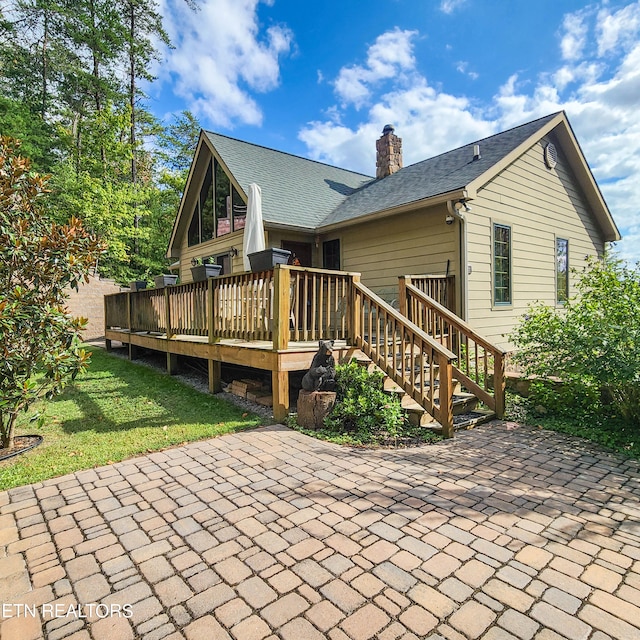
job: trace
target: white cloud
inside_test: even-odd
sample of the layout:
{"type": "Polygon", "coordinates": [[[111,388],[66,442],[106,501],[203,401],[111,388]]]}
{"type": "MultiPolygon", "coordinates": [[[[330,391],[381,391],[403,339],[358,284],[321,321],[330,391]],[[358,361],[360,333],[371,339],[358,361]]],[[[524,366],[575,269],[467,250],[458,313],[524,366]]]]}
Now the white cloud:
{"type": "Polygon", "coordinates": [[[415,64],[412,41],[417,32],[407,30],[403,31],[397,28],[379,36],[376,41],[368,50],[366,65],[355,65],[348,67],[343,67],[339,73],[334,85],[336,93],[345,105],[352,104],[357,108],[363,106],[371,95],[372,89],[381,81],[401,77],[404,72],[414,68],[415,64]]]}
{"type": "Polygon", "coordinates": [[[476,80],[479,76],[479,74],[468,69],[469,65],[468,61],[459,61],[456,65],[456,71],[465,75],[466,75],[473,80],[476,80]]]}
{"type": "Polygon", "coordinates": [[[495,123],[474,113],[468,100],[437,91],[423,80],[409,89],[393,90],[382,96],[377,103],[370,108],[367,120],[352,130],[340,123],[335,114],[332,120],[312,122],[300,132],[299,137],[308,147],[312,158],[353,169],[370,175],[375,172],[375,139],[379,137],[385,124],[393,124],[400,136],[411,143],[405,143],[403,150],[404,165],[409,165],[446,150],[486,136],[495,132],[495,123]]]}
{"type": "MultiPolygon", "coordinates": [[[[403,77],[386,74],[384,84],[376,86],[363,71],[370,67],[345,67],[338,77],[354,79],[351,104],[366,100],[367,108],[355,126],[346,127],[347,102],[336,84],[337,97],[343,101],[342,107],[334,106],[326,120],[311,122],[299,132],[299,138],[307,144],[311,157],[369,174],[375,173],[375,142],[387,122],[395,125],[397,134],[404,140],[403,151],[405,165],[415,162],[529,120],[561,110],[566,111],[583,150],[623,236],[617,247],[620,256],[634,262],[640,259],[640,110],[638,106],[640,91],[640,1],[630,3],[614,12],[604,0],[579,14],[567,14],[557,39],[563,62],[558,68],[548,70],[532,81],[522,81],[515,72],[503,86],[497,88],[493,100],[480,104],[429,85],[426,78],[419,74],[413,57],[405,57],[404,73],[412,77],[408,86],[403,77]],[[347,69],[359,69],[361,75],[356,78],[344,74],[347,69]]],[[[418,35],[412,32],[409,41],[418,35]]]]}
{"type": "Polygon", "coordinates": [[[216,125],[230,127],[236,122],[252,124],[261,124],[262,111],[251,93],[273,90],[279,83],[279,59],[290,51],[293,41],[292,33],[284,26],[272,26],[262,32],[257,19],[258,0],[201,0],[196,11],[190,10],[185,2],[163,0],[160,12],[164,18],[164,25],[175,48],[165,52],[165,60],[156,71],[160,84],[164,80],[172,82],[174,92],[186,101],[189,108],[198,116],[206,119],[216,125]]]}
{"type": "Polygon", "coordinates": [[[563,59],[570,61],[577,60],[581,57],[587,41],[587,26],[585,23],[585,17],[583,11],[565,15],[563,23],[564,34],[561,40],[560,46],[563,59]]]}
{"type": "Polygon", "coordinates": [[[606,9],[602,9],[598,15],[598,21],[596,27],[598,50],[598,55],[602,56],[617,49],[619,45],[623,46],[637,38],[637,34],[640,27],[640,5],[637,3],[633,3],[612,14],[606,9]]]}
{"type": "Polygon", "coordinates": [[[467,0],[442,0],[440,5],[440,9],[443,13],[447,14],[451,14],[460,7],[465,4],[467,0]]]}

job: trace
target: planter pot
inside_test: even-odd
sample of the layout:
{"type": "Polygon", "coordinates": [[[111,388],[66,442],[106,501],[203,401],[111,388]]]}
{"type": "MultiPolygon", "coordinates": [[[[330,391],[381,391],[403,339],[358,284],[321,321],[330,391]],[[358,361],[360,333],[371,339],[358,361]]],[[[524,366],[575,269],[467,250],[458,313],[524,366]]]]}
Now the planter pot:
{"type": "Polygon", "coordinates": [[[154,277],[154,283],[156,288],[163,288],[167,286],[174,285],[177,283],[178,275],[169,274],[165,274],[154,277]]]}
{"type": "Polygon", "coordinates": [[[219,276],[222,270],[222,265],[216,264],[203,264],[191,267],[192,278],[194,282],[206,281],[209,278],[219,276]]]}
{"type": "Polygon", "coordinates": [[[130,287],[131,291],[137,291],[142,290],[147,288],[147,282],[145,281],[133,281],[131,282],[130,283],[130,287]]]}
{"type": "Polygon", "coordinates": [[[273,269],[276,264],[286,264],[291,255],[291,251],[277,248],[270,248],[254,253],[248,254],[252,272],[263,271],[273,269]]]}

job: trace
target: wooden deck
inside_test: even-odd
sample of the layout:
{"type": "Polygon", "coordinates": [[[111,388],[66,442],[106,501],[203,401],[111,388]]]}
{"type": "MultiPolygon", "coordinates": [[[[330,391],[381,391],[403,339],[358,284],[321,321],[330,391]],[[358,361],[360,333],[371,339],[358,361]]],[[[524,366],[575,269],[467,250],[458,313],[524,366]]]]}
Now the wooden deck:
{"type": "Polygon", "coordinates": [[[171,373],[177,369],[177,356],[190,356],[207,360],[209,364],[209,387],[212,392],[220,389],[221,363],[240,365],[271,372],[274,416],[281,421],[289,412],[289,372],[309,369],[320,339],[334,339],[337,358],[345,356],[348,350],[348,295],[350,282],[357,274],[333,271],[280,266],[274,270],[260,273],[244,273],[212,278],[208,281],[134,292],[124,292],[105,297],[105,336],[108,348],[113,340],[129,345],[131,358],[135,355],[135,347],[141,347],[167,353],[167,370],[171,373]]]}
{"type": "MultiPolygon", "coordinates": [[[[336,361],[360,349],[397,384],[441,424],[445,435],[453,435],[453,363],[461,357],[451,350],[452,345],[428,334],[427,326],[443,326],[441,316],[452,326],[452,314],[436,303],[424,328],[390,306],[361,284],[359,274],[279,265],[272,271],[222,276],[203,282],[105,296],[105,335],[108,349],[114,340],[127,345],[133,358],[138,347],[166,353],[168,373],[176,372],[178,356],[196,357],[208,361],[209,389],[214,392],[220,389],[222,363],[239,365],[271,372],[274,417],[281,421],[289,414],[289,373],[309,369],[320,340],[333,339],[336,361]]],[[[407,291],[434,303],[431,297],[407,284],[402,291],[403,301],[407,300],[407,291]]],[[[461,343],[466,326],[456,324],[456,344],[461,343]]],[[[486,389],[487,375],[481,381],[467,380],[486,389]]],[[[487,391],[482,399],[491,403],[493,396],[487,391]]],[[[436,277],[427,276],[424,281],[435,281],[436,277]]],[[[440,276],[435,284],[442,289],[440,276]]]]}

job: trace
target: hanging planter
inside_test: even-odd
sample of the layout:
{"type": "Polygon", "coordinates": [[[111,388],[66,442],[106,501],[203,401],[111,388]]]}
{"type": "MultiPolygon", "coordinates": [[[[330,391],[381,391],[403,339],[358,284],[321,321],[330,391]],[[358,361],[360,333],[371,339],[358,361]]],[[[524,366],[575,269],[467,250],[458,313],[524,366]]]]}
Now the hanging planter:
{"type": "Polygon", "coordinates": [[[287,264],[288,260],[291,255],[291,251],[277,248],[270,248],[257,252],[248,254],[252,272],[264,271],[273,269],[276,264],[287,264]]]}

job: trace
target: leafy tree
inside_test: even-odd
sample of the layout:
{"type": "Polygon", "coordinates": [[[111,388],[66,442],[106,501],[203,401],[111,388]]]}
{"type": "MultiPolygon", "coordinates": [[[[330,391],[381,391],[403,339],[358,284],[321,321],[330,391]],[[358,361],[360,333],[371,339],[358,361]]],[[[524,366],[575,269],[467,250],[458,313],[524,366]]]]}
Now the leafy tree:
{"type": "Polygon", "coordinates": [[[518,348],[515,358],[526,374],[546,379],[556,375],[562,383],[554,388],[540,382],[533,387],[544,408],[569,415],[581,410],[604,411],[621,417],[630,423],[640,427],[640,264],[631,269],[621,261],[608,256],[603,260],[591,259],[577,284],[578,294],[576,298],[569,300],[561,310],[538,304],[531,307],[510,337],[518,348]]]}
{"type": "Polygon", "coordinates": [[[182,175],[185,180],[198,142],[201,128],[199,123],[193,114],[189,110],[184,110],[178,115],[173,115],[173,121],[157,134],[159,148],[157,154],[164,167],[171,172],[182,175]]]}
{"type": "Polygon", "coordinates": [[[101,245],[94,235],[90,234],[76,217],[63,225],[50,221],[43,213],[43,200],[46,193],[46,179],[30,172],[30,161],[16,154],[17,143],[9,138],[0,137],[0,447],[13,448],[15,423],[19,412],[26,409],[41,396],[53,397],[88,364],[89,354],[80,348],[80,332],[85,323],[84,319],[72,318],[65,309],[66,289],[77,285],[95,263],[101,251],[101,245]]]}
{"type": "Polygon", "coordinates": [[[128,101],[131,117],[129,136],[129,143],[132,151],[131,160],[131,181],[135,184],[138,180],[138,125],[144,119],[140,111],[139,99],[143,94],[139,87],[139,80],[151,81],[154,79],[149,70],[153,60],[159,59],[159,54],[155,43],[171,44],[169,38],[162,24],[162,17],[156,10],[155,0],[122,0],[121,5],[121,20],[126,26],[126,46],[128,85],[127,89],[128,101]]]}
{"type": "Polygon", "coordinates": [[[30,158],[35,169],[41,172],[48,172],[52,171],[58,159],[58,154],[61,144],[57,131],[43,120],[38,112],[31,110],[27,104],[0,95],[0,131],[4,135],[21,140],[24,155],[30,158]]]}

